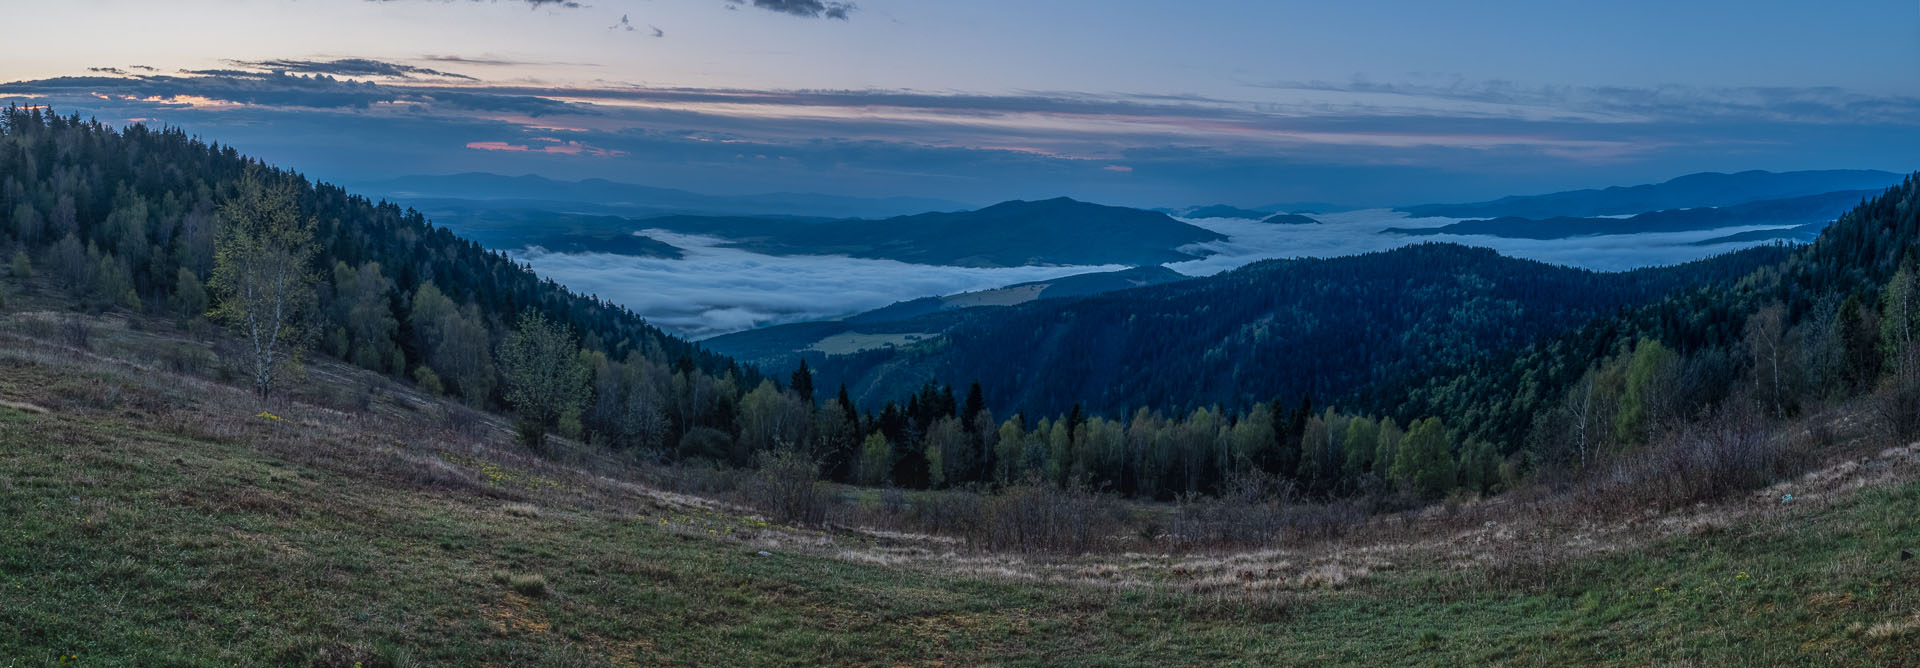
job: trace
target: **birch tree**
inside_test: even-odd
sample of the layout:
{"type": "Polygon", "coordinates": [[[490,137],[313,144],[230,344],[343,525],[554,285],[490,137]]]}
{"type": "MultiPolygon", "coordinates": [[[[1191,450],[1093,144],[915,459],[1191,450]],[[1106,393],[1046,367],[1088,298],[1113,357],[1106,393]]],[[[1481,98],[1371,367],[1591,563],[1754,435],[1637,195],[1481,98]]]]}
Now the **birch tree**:
{"type": "Polygon", "coordinates": [[[301,217],[291,182],[265,183],[259,168],[250,168],[240,182],[236,194],[219,207],[219,224],[210,286],[219,302],[213,314],[238,332],[247,344],[249,370],[256,393],[265,398],[282,370],[295,363],[305,334],[303,324],[313,302],[315,277],[310,265],[316,252],[313,240],[314,220],[301,217]]]}

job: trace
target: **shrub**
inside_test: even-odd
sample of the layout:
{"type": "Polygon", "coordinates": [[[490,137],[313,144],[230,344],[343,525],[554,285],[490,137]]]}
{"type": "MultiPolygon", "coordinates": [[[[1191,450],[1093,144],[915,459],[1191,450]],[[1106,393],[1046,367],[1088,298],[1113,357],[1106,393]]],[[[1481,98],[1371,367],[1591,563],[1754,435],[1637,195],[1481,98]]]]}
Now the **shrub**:
{"type": "Polygon", "coordinates": [[[1601,481],[1593,493],[1629,501],[1643,501],[1669,508],[1718,498],[1768,485],[1790,469],[1790,456],[1782,440],[1771,435],[1757,409],[1750,402],[1733,401],[1705,419],[1675,428],[1646,450],[1621,460],[1611,476],[1601,481]]]}
{"type": "Polygon", "coordinates": [[[1078,487],[1062,488],[1042,483],[1031,482],[1009,487],[984,502],[980,529],[972,539],[991,549],[1079,554],[1098,550],[1107,539],[1116,535],[1121,527],[1120,508],[1114,499],[1078,487]]]}
{"type": "Polygon", "coordinates": [[[534,452],[544,452],[547,431],[544,425],[534,420],[523,418],[515,422],[515,429],[517,440],[534,452]]]}
{"type": "Polygon", "coordinates": [[[93,326],[85,320],[77,317],[70,317],[64,323],[61,330],[63,341],[68,345],[83,350],[90,350],[93,336],[93,326]]]}
{"type": "Polygon", "coordinates": [[[818,463],[795,449],[783,448],[773,452],[762,453],[759,459],[759,467],[745,491],[750,501],[771,515],[777,521],[784,524],[817,525],[825,521],[827,500],[818,481],[818,463]]]}
{"type": "Polygon", "coordinates": [[[546,596],[549,592],[548,580],[543,575],[535,574],[524,574],[522,575],[511,575],[508,579],[507,585],[513,591],[525,596],[537,598],[546,596]]]}
{"type": "Polygon", "coordinates": [[[443,383],[437,374],[429,367],[423,365],[416,368],[413,376],[419,389],[428,396],[438,397],[445,394],[443,383]]]}

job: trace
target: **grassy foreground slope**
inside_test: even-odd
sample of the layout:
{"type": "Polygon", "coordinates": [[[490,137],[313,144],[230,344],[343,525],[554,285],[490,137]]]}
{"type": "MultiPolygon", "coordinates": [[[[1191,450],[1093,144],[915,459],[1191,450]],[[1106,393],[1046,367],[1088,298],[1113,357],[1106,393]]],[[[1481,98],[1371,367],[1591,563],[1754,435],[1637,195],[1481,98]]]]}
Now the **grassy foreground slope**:
{"type": "Polygon", "coordinates": [[[347,367],[316,362],[297,396],[263,406],[242,390],[165,366],[203,341],[150,323],[17,312],[0,324],[0,666],[795,665],[1140,665],[1696,663],[1709,665],[1910,664],[1920,655],[1920,560],[1900,561],[1901,551],[1920,551],[1913,447],[1867,454],[1794,484],[1795,503],[1779,503],[1777,491],[1679,515],[1638,517],[1608,532],[1489,505],[1448,518],[1430,514],[1397,518],[1351,539],[1246,554],[1037,557],[977,553],[939,540],[846,530],[824,533],[770,525],[732,506],[648,489],[623,465],[570,449],[539,459],[514,448],[495,420],[380,384],[347,367]],[[1295,561],[1313,563],[1313,577],[1267,578],[1295,561]],[[360,387],[369,398],[341,397],[337,389],[360,387]]]}

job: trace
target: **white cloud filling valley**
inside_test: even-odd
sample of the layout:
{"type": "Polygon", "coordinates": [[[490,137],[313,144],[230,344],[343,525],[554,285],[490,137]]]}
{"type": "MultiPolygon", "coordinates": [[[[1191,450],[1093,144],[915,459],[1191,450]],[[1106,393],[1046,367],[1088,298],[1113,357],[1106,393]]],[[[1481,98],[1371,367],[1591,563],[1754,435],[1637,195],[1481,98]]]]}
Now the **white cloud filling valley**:
{"type": "MultiPolygon", "coordinates": [[[[512,256],[571,288],[619,303],[674,333],[699,338],[775,324],[831,319],[915,298],[987,289],[1078,274],[1123,269],[1121,265],[988,268],[937,266],[839,256],[772,256],[724,246],[723,239],[649,229],[636,232],[684,249],[684,257],[673,259],[590,253],[514,252],[512,256]]],[[[1205,258],[1165,265],[1189,276],[1207,276],[1270,258],[1331,257],[1386,250],[1414,243],[1441,241],[1488,247],[1507,255],[1605,271],[1681,263],[1766,242],[1746,242],[1700,246],[1693,243],[1762,227],[1542,240],[1453,235],[1413,236],[1383,233],[1386,227],[1436,227],[1459,221],[1451,218],[1411,218],[1389,209],[1310,215],[1324,222],[1317,225],[1284,225],[1237,219],[1199,219],[1186,222],[1227,235],[1228,239],[1184,247],[1205,258]]]]}

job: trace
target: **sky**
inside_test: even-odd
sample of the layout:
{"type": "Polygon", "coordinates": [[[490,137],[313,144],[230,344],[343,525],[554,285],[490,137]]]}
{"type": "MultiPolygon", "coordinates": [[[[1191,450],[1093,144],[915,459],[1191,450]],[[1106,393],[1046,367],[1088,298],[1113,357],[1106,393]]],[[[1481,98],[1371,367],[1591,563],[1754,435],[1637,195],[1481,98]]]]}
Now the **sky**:
{"type": "Polygon", "coordinates": [[[1697,171],[1870,168],[1910,172],[1920,151],[1920,5],[1911,0],[1838,2],[1555,2],[1012,0],[497,0],[71,0],[14,6],[0,32],[10,52],[0,68],[0,101],[47,105],[114,123],[170,124],[323,179],[351,184],[404,175],[479,171],[621,181],[719,194],[786,192],[935,197],[978,204],[1064,195],[1123,205],[1410,204],[1653,181],[1697,171]]]}

